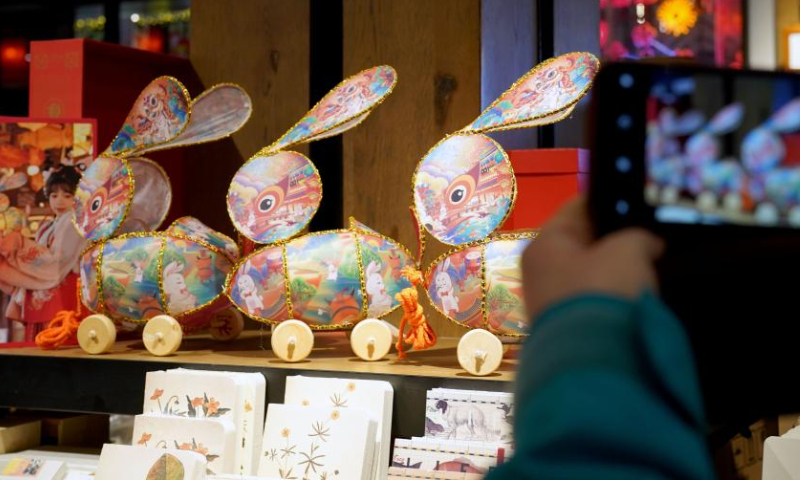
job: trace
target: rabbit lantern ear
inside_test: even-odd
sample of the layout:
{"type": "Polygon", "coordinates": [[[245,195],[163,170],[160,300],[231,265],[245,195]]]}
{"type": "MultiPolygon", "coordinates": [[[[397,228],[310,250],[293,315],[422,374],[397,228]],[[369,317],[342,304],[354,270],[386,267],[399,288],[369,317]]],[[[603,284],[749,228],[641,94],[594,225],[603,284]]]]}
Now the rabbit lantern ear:
{"type": "Polygon", "coordinates": [[[599,61],[593,54],[582,52],[573,52],[542,62],[514,83],[512,87],[491,104],[476,120],[462,130],[464,132],[487,132],[532,127],[554,123],[561,120],[570,114],[576,104],[589,90],[595,75],[599,68],[599,61]]]}
{"type": "Polygon", "coordinates": [[[171,141],[178,137],[188,126],[190,97],[185,87],[176,79],[172,77],[159,77],[151,82],[141,93],[134,104],[118,134],[103,155],[114,156],[129,156],[135,153],[141,153],[151,148],[171,141]]]}
{"type": "Polygon", "coordinates": [[[725,135],[733,131],[739,127],[744,117],[744,108],[743,104],[739,102],[735,102],[725,107],[715,114],[709,123],[708,130],[715,135],[725,135]]]}
{"type": "Polygon", "coordinates": [[[770,128],[780,133],[788,133],[796,131],[800,128],[800,98],[796,98],[791,101],[780,108],[769,120],[768,125],[770,128]]]}
{"type": "Polygon", "coordinates": [[[397,82],[397,72],[390,66],[384,65],[370,68],[348,78],[338,85],[321,99],[302,119],[277,141],[259,153],[263,154],[284,150],[296,145],[340,134],[360,124],[393,90],[397,82]]]}

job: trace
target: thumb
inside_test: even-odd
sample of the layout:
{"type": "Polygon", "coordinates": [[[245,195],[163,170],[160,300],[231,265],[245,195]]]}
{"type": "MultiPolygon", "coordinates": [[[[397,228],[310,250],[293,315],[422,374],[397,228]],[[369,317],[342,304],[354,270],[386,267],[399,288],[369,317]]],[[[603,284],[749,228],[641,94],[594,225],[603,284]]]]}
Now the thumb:
{"type": "Polygon", "coordinates": [[[646,261],[653,262],[657,260],[663,255],[665,248],[665,241],[651,232],[640,228],[631,228],[616,232],[605,237],[599,242],[598,248],[625,252],[629,255],[633,255],[646,261]]]}

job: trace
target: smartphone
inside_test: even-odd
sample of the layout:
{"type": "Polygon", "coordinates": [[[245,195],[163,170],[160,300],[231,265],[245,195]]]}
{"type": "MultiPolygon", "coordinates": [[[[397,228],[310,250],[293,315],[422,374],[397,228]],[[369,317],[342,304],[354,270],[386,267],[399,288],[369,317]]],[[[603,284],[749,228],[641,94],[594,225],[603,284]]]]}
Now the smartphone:
{"type": "Polygon", "coordinates": [[[589,188],[589,204],[596,234],[601,237],[627,227],[646,227],[666,240],[667,252],[658,264],[661,296],[687,327],[699,366],[709,414],[717,422],[740,421],[744,423],[760,416],[795,409],[800,405],[800,385],[795,381],[797,342],[800,338],[800,285],[795,280],[800,269],[800,74],[717,69],[677,64],[618,63],[606,66],[596,76],[592,109],[592,158],[589,188]]]}
{"type": "Polygon", "coordinates": [[[720,234],[759,237],[773,233],[793,235],[800,232],[800,76],[795,74],[716,69],[676,65],[622,64],[608,65],[597,76],[594,93],[596,123],[590,193],[596,228],[601,235],[626,226],[644,226],[665,235],[679,237],[695,234],[721,236],[707,231],[710,226],[720,234]]]}

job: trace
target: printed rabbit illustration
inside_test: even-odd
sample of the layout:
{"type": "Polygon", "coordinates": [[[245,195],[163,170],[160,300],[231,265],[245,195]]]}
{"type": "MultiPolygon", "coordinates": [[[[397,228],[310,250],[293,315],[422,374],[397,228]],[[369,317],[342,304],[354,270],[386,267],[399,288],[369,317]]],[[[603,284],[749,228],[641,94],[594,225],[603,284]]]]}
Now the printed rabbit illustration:
{"type": "Polygon", "coordinates": [[[240,276],[237,280],[237,286],[239,287],[241,296],[245,301],[246,307],[249,313],[258,315],[264,308],[264,305],[258,293],[255,281],[252,276],[247,273],[253,269],[252,265],[248,261],[245,265],[245,273],[240,276]]]}
{"type": "Polygon", "coordinates": [[[451,311],[454,314],[460,312],[458,300],[454,294],[454,286],[450,274],[446,271],[450,266],[450,259],[445,260],[435,277],[436,292],[441,302],[442,310],[445,315],[449,315],[451,311]]]}
{"type": "Polygon", "coordinates": [[[190,293],[187,288],[186,281],[182,273],[184,265],[177,262],[172,262],[164,268],[164,289],[167,296],[169,310],[184,312],[194,308],[197,304],[197,300],[196,296],[190,293]]]}
{"type": "Polygon", "coordinates": [[[371,261],[366,268],[366,290],[368,295],[369,301],[368,315],[378,314],[391,308],[392,304],[392,297],[387,294],[383,279],[381,272],[381,265],[375,261],[371,261]]]}

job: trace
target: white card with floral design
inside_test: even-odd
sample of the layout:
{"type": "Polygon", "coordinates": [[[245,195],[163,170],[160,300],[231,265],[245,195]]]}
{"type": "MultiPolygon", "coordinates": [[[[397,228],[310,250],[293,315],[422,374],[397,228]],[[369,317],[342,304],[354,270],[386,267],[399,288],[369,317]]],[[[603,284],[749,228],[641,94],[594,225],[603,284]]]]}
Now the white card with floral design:
{"type": "Polygon", "coordinates": [[[232,378],[240,387],[240,396],[238,401],[233,403],[232,413],[234,417],[234,423],[237,429],[237,468],[236,473],[242,475],[253,475],[257,471],[262,439],[266,405],[266,380],[262,374],[255,373],[198,370],[178,368],[166,371],[174,375],[193,375],[201,379],[210,378],[232,378]]]}
{"type": "Polygon", "coordinates": [[[207,460],[209,474],[224,473],[235,473],[236,466],[234,461],[236,446],[236,431],[234,426],[230,421],[217,418],[193,418],[173,416],[158,414],[145,414],[134,417],[133,441],[136,445],[151,448],[171,448],[192,451],[205,456],[207,460]]]}
{"type": "Polygon", "coordinates": [[[104,444],[95,476],[96,480],[139,480],[160,479],[164,478],[180,480],[203,480],[207,478],[206,473],[207,463],[203,456],[195,452],[173,449],[158,449],[112,444],[104,444]]]}
{"type": "Polygon", "coordinates": [[[315,407],[298,405],[270,404],[268,408],[258,476],[275,476],[283,479],[326,480],[368,480],[372,478],[375,443],[376,420],[365,410],[350,408],[315,407]]]}
{"type": "Polygon", "coordinates": [[[313,406],[325,406],[343,409],[348,408],[358,408],[367,411],[377,420],[376,437],[376,455],[372,480],[384,480],[387,474],[391,448],[391,435],[393,400],[393,387],[387,382],[383,381],[309,377],[301,376],[291,376],[286,378],[285,403],[289,404],[313,406]]]}
{"type": "Polygon", "coordinates": [[[220,418],[230,420],[236,428],[237,434],[235,460],[235,473],[243,475],[252,474],[257,470],[264,415],[266,392],[266,381],[260,373],[248,373],[181,369],[147,372],[143,412],[193,418],[220,418]]]}

